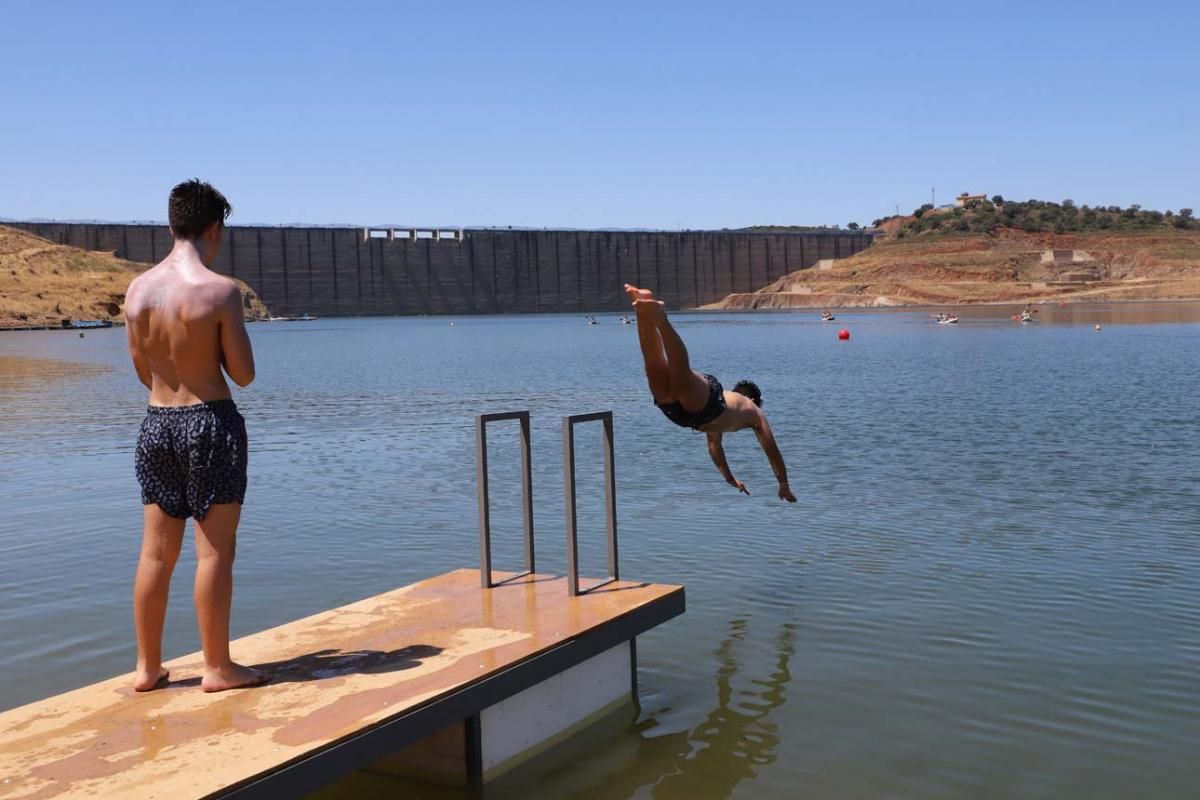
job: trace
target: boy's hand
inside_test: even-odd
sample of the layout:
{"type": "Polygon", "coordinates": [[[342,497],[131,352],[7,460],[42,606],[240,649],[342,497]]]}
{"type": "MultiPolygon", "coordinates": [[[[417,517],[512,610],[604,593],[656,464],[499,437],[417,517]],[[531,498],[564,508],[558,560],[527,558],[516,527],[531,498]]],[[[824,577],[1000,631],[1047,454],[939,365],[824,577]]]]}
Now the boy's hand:
{"type": "Polygon", "coordinates": [[[793,503],[797,502],[796,498],[791,491],[789,485],[785,483],[779,486],[778,494],[779,498],[788,502],[793,503]]]}
{"type": "Polygon", "coordinates": [[[750,494],[744,483],[734,478],[730,483],[742,493],[748,495],[750,494]]]}

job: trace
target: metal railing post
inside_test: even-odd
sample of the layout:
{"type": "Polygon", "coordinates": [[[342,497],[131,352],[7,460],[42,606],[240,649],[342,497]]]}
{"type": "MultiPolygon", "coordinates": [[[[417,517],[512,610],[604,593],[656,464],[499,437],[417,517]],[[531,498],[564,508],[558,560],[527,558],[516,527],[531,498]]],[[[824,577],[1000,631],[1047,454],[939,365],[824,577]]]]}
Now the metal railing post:
{"type": "Polygon", "coordinates": [[[614,430],[611,412],[607,412],[603,420],[606,500],[608,560],[608,570],[612,580],[619,580],[617,525],[617,503],[616,496],[614,430]]]}
{"type": "Polygon", "coordinates": [[[616,515],[615,456],[612,413],[608,411],[568,416],[563,418],[564,462],[564,501],[567,533],[568,591],[571,596],[577,596],[619,579],[617,522],[616,515]],[[582,591],[579,587],[578,554],[578,527],[576,503],[575,456],[574,447],[574,425],[590,421],[602,421],[604,430],[605,470],[605,499],[607,524],[608,578],[582,591]]]}
{"type": "Polygon", "coordinates": [[[481,583],[483,588],[491,588],[490,511],[485,417],[481,415],[476,417],[476,450],[480,540],[480,563],[481,583]]]}
{"type": "Polygon", "coordinates": [[[563,431],[564,445],[564,481],[565,493],[564,500],[567,535],[567,548],[568,590],[570,597],[579,595],[578,576],[578,562],[575,465],[574,450],[573,424],[570,417],[564,417],[563,431]]]}
{"type": "Polygon", "coordinates": [[[512,576],[508,580],[532,574],[535,566],[530,418],[528,410],[478,415],[476,419],[476,451],[480,538],[480,561],[481,585],[485,588],[491,588],[497,585],[492,579],[490,506],[486,428],[489,422],[518,419],[520,425],[522,454],[522,508],[524,520],[523,531],[525,555],[525,572],[512,576]]]}
{"type": "Polygon", "coordinates": [[[531,574],[535,571],[533,491],[531,444],[531,429],[529,413],[525,411],[519,419],[522,441],[522,464],[523,480],[522,484],[523,526],[525,557],[525,571],[531,574]]]}

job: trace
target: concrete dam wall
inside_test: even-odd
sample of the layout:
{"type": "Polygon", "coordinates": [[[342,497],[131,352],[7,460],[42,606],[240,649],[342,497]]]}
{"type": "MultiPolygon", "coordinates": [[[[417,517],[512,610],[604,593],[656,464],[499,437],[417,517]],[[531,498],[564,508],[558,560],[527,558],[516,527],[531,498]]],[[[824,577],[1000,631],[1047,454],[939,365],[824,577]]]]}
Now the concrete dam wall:
{"type": "MultiPolygon", "coordinates": [[[[230,226],[213,269],[248,282],[276,315],[380,315],[623,311],[628,305],[620,289],[625,281],[653,289],[672,308],[692,308],[719,300],[731,292],[751,292],[794,270],[812,267],[819,259],[848,257],[870,245],[870,235],[843,233],[678,232],[466,229],[456,231],[317,227],[230,226]]],[[[3,223],[59,243],[91,250],[113,251],[120,258],[151,264],[166,256],[173,243],[168,228],[162,225],[32,222],[3,223]]]]}

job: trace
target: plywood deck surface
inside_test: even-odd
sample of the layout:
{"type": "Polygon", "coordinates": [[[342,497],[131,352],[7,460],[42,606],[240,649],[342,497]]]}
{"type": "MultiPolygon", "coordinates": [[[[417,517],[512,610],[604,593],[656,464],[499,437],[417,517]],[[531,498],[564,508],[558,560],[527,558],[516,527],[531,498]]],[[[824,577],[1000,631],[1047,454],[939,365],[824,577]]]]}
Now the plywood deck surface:
{"type": "Polygon", "coordinates": [[[0,798],[77,796],[181,799],[208,796],[330,746],[610,622],[638,608],[683,591],[679,586],[620,582],[579,597],[569,598],[564,577],[536,575],[488,590],[480,589],[479,571],[463,569],[240,639],[232,644],[233,658],[271,672],[274,681],[265,687],[208,695],[199,690],[202,662],[199,652],[170,662],[171,683],[167,688],[139,695],[128,688],[129,674],[0,714],[0,798]]]}

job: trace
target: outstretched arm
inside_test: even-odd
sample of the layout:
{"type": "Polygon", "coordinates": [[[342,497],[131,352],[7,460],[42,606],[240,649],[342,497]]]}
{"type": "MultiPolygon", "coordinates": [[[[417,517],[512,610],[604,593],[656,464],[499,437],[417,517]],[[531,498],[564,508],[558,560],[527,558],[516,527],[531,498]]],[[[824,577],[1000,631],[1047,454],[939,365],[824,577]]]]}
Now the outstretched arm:
{"type": "Polygon", "coordinates": [[[780,498],[790,502],[797,502],[789,487],[786,466],[766,417],[761,415],[760,422],[754,429],[757,438],[764,452],[767,456],[779,485],[778,493],[780,498]]]}
{"type": "Polygon", "coordinates": [[[707,440],[708,451],[714,463],[726,481],[743,493],[750,495],[745,485],[734,477],[729,467],[724,453],[721,433],[707,433],[707,440]]]}

